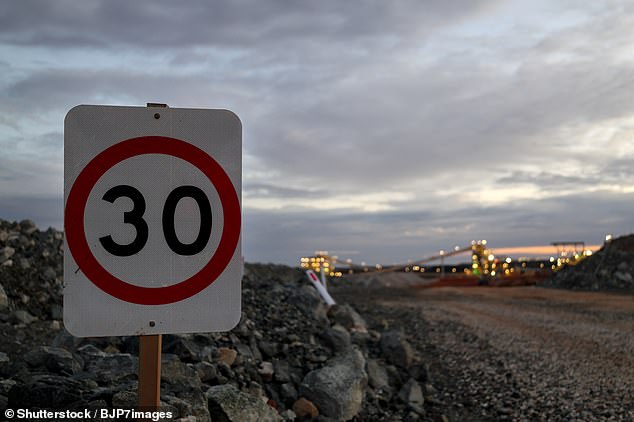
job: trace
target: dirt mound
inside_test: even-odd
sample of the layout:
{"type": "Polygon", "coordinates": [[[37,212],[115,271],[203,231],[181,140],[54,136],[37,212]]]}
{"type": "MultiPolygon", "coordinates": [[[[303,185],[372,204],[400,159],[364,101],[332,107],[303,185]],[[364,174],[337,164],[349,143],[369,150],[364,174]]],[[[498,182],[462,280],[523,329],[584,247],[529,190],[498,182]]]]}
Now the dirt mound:
{"type": "Polygon", "coordinates": [[[628,235],[611,240],[604,244],[602,248],[591,256],[584,259],[576,265],[569,265],[554,273],[552,277],[544,283],[545,286],[579,290],[634,291],[634,235],[628,235]]]}

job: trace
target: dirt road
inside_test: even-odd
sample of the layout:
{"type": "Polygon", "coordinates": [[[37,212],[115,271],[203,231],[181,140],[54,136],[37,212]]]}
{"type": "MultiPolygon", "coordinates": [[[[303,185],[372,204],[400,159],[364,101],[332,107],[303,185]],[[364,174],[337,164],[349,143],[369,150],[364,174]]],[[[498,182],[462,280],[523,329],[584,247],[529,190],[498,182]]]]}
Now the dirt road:
{"type": "Polygon", "coordinates": [[[335,291],[336,295],[354,304],[372,325],[399,327],[405,331],[423,360],[429,363],[433,386],[440,391],[435,395],[436,405],[452,420],[496,420],[634,421],[634,296],[565,291],[531,287],[495,288],[480,287],[427,289],[366,289],[351,287],[335,291]]]}

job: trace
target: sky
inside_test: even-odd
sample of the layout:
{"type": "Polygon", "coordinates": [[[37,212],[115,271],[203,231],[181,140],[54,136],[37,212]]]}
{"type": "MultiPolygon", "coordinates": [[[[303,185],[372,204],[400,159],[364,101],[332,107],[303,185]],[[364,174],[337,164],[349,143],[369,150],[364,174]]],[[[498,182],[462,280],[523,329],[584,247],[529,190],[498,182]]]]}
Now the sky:
{"type": "Polygon", "coordinates": [[[478,239],[486,239],[492,247],[536,246],[564,240],[600,244],[608,232],[618,235],[634,232],[634,3],[627,1],[501,1],[497,0],[357,1],[151,1],[21,1],[0,0],[0,219],[32,219],[41,227],[63,228],[63,118],[77,104],[140,105],[155,101],[175,107],[231,109],[243,123],[243,252],[247,261],[297,264],[299,257],[320,250],[359,262],[388,264],[422,257],[478,239]]]}

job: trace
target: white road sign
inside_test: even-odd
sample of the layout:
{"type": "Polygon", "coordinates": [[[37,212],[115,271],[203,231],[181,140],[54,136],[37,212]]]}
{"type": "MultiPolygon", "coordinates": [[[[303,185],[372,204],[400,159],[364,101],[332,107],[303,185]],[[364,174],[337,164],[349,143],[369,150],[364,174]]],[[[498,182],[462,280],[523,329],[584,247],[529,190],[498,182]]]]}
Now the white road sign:
{"type": "Polygon", "coordinates": [[[241,123],[236,115],[226,110],[187,109],[143,107],[78,106],[69,111],[65,120],[65,189],[64,322],[67,329],[76,336],[105,336],[195,332],[228,331],[236,325],[241,315],[241,280],[243,264],[241,254],[241,123]]]}

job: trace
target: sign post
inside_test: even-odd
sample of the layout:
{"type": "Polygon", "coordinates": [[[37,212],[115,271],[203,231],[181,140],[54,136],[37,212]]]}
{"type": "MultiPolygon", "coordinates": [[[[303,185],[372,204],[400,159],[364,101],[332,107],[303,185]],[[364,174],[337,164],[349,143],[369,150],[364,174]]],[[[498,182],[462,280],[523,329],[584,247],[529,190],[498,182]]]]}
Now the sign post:
{"type": "Polygon", "coordinates": [[[138,335],[139,339],[139,407],[157,408],[160,401],[161,334],[169,333],[218,332],[231,330],[238,322],[241,314],[241,281],[243,270],[241,254],[241,122],[234,113],[225,110],[183,109],[150,104],[146,107],[78,106],[69,111],[65,119],[64,214],[65,239],[64,262],[64,325],[72,335],[84,337],[138,335]]]}
{"type": "Polygon", "coordinates": [[[140,409],[154,410],[158,410],[160,403],[161,354],[162,334],[144,335],[139,336],[139,358],[138,405],[140,409]]]}

